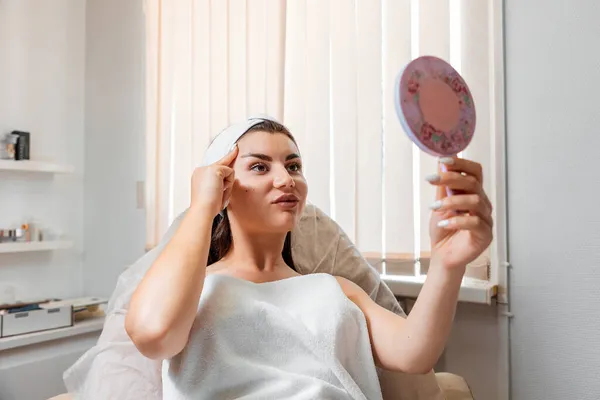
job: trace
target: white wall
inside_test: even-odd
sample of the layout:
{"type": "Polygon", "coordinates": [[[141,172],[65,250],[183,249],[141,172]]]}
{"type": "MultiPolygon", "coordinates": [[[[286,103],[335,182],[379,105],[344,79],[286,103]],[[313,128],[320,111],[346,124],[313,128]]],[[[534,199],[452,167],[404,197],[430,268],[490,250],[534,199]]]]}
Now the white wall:
{"type": "MultiPolygon", "coordinates": [[[[52,253],[0,255],[0,298],[8,284],[16,286],[18,298],[45,296],[56,297],[111,293],[120,270],[143,253],[145,232],[143,210],[136,210],[135,182],[144,179],[143,107],[144,103],[144,22],[142,0],[51,0],[0,0],[0,133],[16,129],[32,131],[32,158],[68,163],[75,166],[77,172],[71,176],[48,176],[0,173],[0,211],[0,226],[19,222],[22,217],[32,216],[49,226],[65,233],[75,240],[76,249],[52,253]]],[[[63,392],[62,372],[96,341],[93,334],[2,352],[0,359],[0,399],[40,400],[63,392]],[[44,378],[31,386],[31,377],[44,378]]]]}
{"type": "Polygon", "coordinates": [[[55,177],[32,174],[0,172],[0,226],[20,225],[24,218],[33,217],[47,227],[65,234],[75,241],[75,250],[41,253],[0,254],[0,297],[4,296],[7,285],[14,286],[17,298],[76,296],[82,292],[81,270],[83,241],[84,105],[85,25],[85,2],[78,0],[39,1],[35,0],[1,0],[0,5],[0,134],[15,130],[31,131],[31,158],[67,163],[75,166],[76,174],[55,177]]]}
{"type": "Polygon", "coordinates": [[[86,70],[86,108],[85,121],[86,131],[85,162],[86,172],[84,192],[85,214],[85,238],[86,248],[83,277],[86,293],[110,296],[121,271],[143,254],[145,242],[145,211],[136,207],[136,182],[145,180],[144,102],[145,70],[145,22],[142,0],[87,0],[86,70]]]}
{"type": "Polygon", "coordinates": [[[472,304],[459,304],[456,315],[454,326],[438,371],[447,371],[460,375],[466,379],[476,399],[495,400],[508,400],[508,367],[507,363],[508,349],[508,331],[506,318],[498,315],[503,307],[472,304]]]}
{"type": "Polygon", "coordinates": [[[598,152],[600,148],[600,119],[598,93],[600,78],[600,52],[597,47],[600,36],[600,2],[592,0],[565,1],[557,0],[506,0],[508,140],[510,260],[514,266],[511,276],[512,302],[515,317],[511,323],[512,361],[512,395],[513,400],[558,399],[596,400],[600,398],[600,341],[599,295],[600,271],[600,168],[598,152]]]}
{"type": "MultiPolygon", "coordinates": [[[[17,129],[31,131],[31,158],[70,164],[75,167],[75,174],[51,176],[34,174],[0,172],[0,227],[22,223],[24,218],[35,218],[46,227],[65,234],[75,242],[75,249],[44,253],[0,254],[0,297],[6,300],[6,287],[14,287],[17,299],[78,296],[82,294],[82,250],[84,246],[83,200],[84,158],[85,11],[86,3],[80,0],[0,0],[0,134],[17,129]]],[[[4,400],[40,400],[63,391],[60,376],[63,368],[73,362],[91,342],[91,334],[77,343],[64,341],[40,346],[3,351],[0,357],[0,398],[4,400]]]]}

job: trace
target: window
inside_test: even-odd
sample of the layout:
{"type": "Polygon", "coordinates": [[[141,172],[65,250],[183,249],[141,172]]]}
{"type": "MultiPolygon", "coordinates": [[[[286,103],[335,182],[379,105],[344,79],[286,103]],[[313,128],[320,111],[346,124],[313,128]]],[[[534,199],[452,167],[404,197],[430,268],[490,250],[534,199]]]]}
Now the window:
{"type": "Polygon", "coordinates": [[[267,113],[281,120],[295,134],[304,158],[310,190],[309,200],[334,218],[376,268],[386,275],[419,277],[426,272],[430,248],[428,234],[429,207],[434,198],[434,191],[423,179],[437,170],[437,160],[417,150],[403,131],[394,110],[392,89],[396,75],[407,62],[420,55],[434,55],[451,62],[467,81],[475,97],[477,113],[477,133],[463,156],[484,164],[485,187],[496,209],[496,239],[488,251],[468,269],[468,277],[499,282],[498,266],[502,255],[504,175],[503,160],[504,137],[501,2],[450,0],[295,0],[273,2],[266,0],[183,0],[179,1],[147,0],[148,174],[148,246],[154,245],[177,214],[187,207],[189,199],[189,177],[213,135],[232,122],[256,113],[267,113]]]}

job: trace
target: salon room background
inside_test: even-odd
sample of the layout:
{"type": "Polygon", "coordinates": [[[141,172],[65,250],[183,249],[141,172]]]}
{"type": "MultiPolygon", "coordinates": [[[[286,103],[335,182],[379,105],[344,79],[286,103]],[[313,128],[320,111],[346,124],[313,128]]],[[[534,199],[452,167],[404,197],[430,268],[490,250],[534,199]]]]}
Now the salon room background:
{"type": "Polygon", "coordinates": [[[435,370],[464,378],[475,399],[500,400],[566,399],[591,400],[600,399],[600,355],[598,301],[600,254],[600,175],[596,150],[600,147],[598,102],[600,3],[590,0],[294,0],[282,1],[260,0],[0,0],[0,304],[34,311],[44,301],[69,308],[68,317],[5,326],[0,342],[0,400],[40,400],[66,392],[61,374],[97,341],[103,325],[103,311],[121,273],[154,246],[189,199],[189,177],[211,136],[233,121],[254,113],[269,113],[299,133],[311,189],[309,198],[337,221],[409,312],[426,275],[429,255],[427,223],[432,191],[418,182],[436,169],[435,159],[415,150],[395,115],[392,91],[395,77],[404,64],[421,55],[434,55],[451,63],[471,86],[477,109],[477,132],[465,154],[485,167],[485,186],[494,204],[494,243],[466,270],[452,333],[435,370]]]}

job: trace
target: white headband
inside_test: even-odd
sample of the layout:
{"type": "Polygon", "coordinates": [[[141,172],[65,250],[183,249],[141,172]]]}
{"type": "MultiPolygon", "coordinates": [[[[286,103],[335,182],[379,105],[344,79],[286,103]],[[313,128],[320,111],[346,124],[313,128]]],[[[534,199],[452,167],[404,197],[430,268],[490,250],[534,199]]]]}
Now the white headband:
{"type": "Polygon", "coordinates": [[[278,123],[280,122],[268,116],[250,116],[247,120],[235,123],[231,125],[219,133],[213,140],[206,151],[202,162],[202,166],[209,165],[219,160],[227,154],[235,143],[250,129],[256,125],[266,121],[269,121],[278,123]]]}

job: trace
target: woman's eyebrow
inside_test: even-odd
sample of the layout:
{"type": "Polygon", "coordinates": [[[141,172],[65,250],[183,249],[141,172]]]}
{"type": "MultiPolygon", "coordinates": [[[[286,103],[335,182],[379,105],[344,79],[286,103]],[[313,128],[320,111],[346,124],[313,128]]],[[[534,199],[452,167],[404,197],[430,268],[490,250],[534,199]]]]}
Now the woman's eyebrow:
{"type": "Polygon", "coordinates": [[[249,154],[242,155],[241,158],[257,158],[265,161],[269,161],[269,162],[273,161],[272,157],[269,156],[264,154],[256,153],[247,153],[249,154]]]}
{"type": "MultiPolygon", "coordinates": [[[[253,158],[257,158],[265,161],[272,162],[273,158],[267,155],[259,153],[247,153],[249,154],[242,155],[241,158],[246,158],[250,157],[253,158]]],[[[295,153],[292,153],[287,156],[285,160],[287,161],[293,159],[300,158],[299,154],[295,153]]]]}

